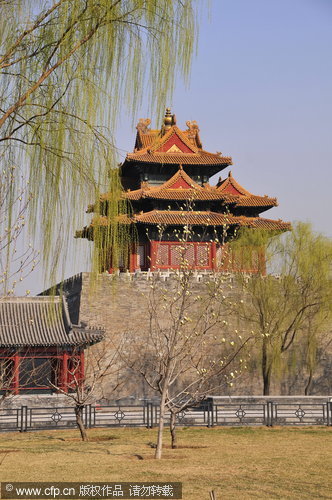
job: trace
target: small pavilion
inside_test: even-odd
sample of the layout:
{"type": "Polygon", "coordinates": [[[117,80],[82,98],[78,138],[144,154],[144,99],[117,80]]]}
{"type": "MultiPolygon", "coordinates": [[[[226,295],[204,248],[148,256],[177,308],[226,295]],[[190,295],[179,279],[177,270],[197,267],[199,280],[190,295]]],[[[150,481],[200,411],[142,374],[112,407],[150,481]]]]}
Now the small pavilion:
{"type": "Polygon", "coordinates": [[[91,329],[71,324],[65,300],[58,296],[54,297],[40,296],[38,297],[5,297],[0,300],[0,394],[48,393],[60,390],[66,393],[84,381],[84,349],[102,340],[104,333],[101,329],[91,329]]]}

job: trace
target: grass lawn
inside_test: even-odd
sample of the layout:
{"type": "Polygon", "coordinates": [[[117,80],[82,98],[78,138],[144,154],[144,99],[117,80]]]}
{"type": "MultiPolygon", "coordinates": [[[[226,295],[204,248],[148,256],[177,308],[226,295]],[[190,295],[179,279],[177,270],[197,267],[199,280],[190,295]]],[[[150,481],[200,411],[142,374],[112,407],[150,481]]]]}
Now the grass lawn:
{"type": "Polygon", "coordinates": [[[94,429],[89,431],[89,443],[80,442],[77,430],[0,434],[0,481],[120,481],[179,481],[183,483],[183,498],[187,500],[209,500],[209,491],[215,489],[217,500],[250,499],[332,499],[332,428],[322,427],[290,428],[186,428],[178,429],[179,448],[173,451],[167,446],[169,433],[165,432],[166,444],[162,461],[153,460],[154,451],[147,443],[156,441],[156,430],[138,429],[94,429]]]}

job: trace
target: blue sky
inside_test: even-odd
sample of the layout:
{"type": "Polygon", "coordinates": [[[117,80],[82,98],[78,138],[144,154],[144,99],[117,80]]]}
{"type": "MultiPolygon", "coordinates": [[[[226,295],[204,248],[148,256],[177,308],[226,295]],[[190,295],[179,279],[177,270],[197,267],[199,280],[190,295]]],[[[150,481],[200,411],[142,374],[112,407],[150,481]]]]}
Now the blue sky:
{"type": "MultiPolygon", "coordinates": [[[[172,111],[176,113],[179,127],[185,128],[186,120],[198,120],[204,148],[212,152],[220,151],[233,157],[232,174],[243,186],[255,194],[277,196],[280,206],[269,211],[264,216],[292,221],[310,221],[316,230],[332,237],[332,225],[330,216],[332,181],[332,54],[332,0],[213,0],[211,8],[210,21],[202,15],[198,53],[193,65],[190,87],[186,89],[179,80],[171,103],[172,111]]],[[[133,149],[135,132],[129,120],[123,120],[118,136],[118,144],[124,151],[133,149]]],[[[143,106],[138,118],[147,116],[143,106]]],[[[220,173],[225,176],[228,170],[220,173]]]]}
{"type": "MultiPolygon", "coordinates": [[[[212,152],[220,151],[233,157],[232,172],[237,181],[254,194],[276,196],[280,206],[265,213],[265,217],[290,221],[310,221],[316,230],[332,238],[331,207],[332,173],[332,102],[331,98],[332,78],[332,29],[332,0],[212,0],[209,19],[204,12],[201,19],[198,52],[193,64],[189,89],[178,80],[173,98],[169,104],[177,116],[178,127],[185,128],[186,120],[197,120],[204,148],[212,152]]],[[[123,152],[133,150],[136,129],[132,125],[132,117],[124,117],[116,135],[118,146],[123,152]]],[[[89,268],[81,250],[90,244],[84,240],[76,240],[72,249],[78,253],[68,265],[66,277],[89,268]]],[[[32,292],[39,292],[42,288],[41,280],[33,279],[32,292]]],[[[134,120],[148,115],[146,102],[134,120]]],[[[162,116],[157,120],[152,117],[152,126],[160,126],[162,116]]],[[[229,168],[220,174],[227,175],[229,168]]],[[[91,218],[87,215],[86,224],[91,218]]]]}

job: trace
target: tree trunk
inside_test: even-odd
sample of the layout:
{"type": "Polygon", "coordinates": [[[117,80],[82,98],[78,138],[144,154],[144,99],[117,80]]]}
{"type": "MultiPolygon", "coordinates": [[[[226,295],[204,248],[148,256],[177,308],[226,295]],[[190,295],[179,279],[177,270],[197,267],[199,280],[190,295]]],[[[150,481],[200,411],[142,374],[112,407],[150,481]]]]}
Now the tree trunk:
{"type": "Polygon", "coordinates": [[[176,413],[172,412],[171,411],[170,424],[171,442],[171,448],[176,450],[177,446],[176,425],[176,413]]]}
{"type": "Polygon", "coordinates": [[[309,373],[308,380],[305,389],[305,394],[306,396],[310,394],[311,385],[313,377],[313,370],[311,369],[310,368],[309,373]]]}
{"type": "Polygon", "coordinates": [[[267,344],[267,339],[263,337],[262,352],[262,366],[263,388],[263,395],[268,395],[270,394],[271,372],[271,364],[270,366],[268,365],[267,344]]]}
{"type": "Polygon", "coordinates": [[[75,408],[76,422],[80,432],[82,441],[88,441],[88,437],[87,434],[86,429],[83,422],[83,415],[84,405],[76,404],[75,408]]]}
{"type": "Polygon", "coordinates": [[[268,370],[264,373],[263,374],[263,395],[270,395],[270,390],[271,374],[270,370],[268,370]]]}
{"type": "Polygon", "coordinates": [[[159,409],[160,407],[159,422],[158,430],[157,445],[155,455],[155,459],[160,459],[162,454],[163,432],[165,415],[166,407],[166,391],[163,391],[161,399],[159,409]]]}

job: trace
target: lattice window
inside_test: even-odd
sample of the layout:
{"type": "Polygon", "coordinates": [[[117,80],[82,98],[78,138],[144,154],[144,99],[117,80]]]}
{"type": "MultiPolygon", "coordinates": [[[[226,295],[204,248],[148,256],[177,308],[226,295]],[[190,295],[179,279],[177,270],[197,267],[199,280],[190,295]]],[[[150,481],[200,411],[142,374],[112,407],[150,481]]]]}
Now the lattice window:
{"type": "Polygon", "coordinates": [[[198,245],[197,248],[197,254],[196,265],[200,267],[207,267],[209,264],[210,251],[210,247],[207,245],[198,245]]]}
{"type": "Polygon", "coordinates": [[[156,267],[185,268],[208,268],[211,264],[211,244],[208,243],[204,244],[198,244],[193,242],[183,243],[176,243],[178,244],[162,242],[158,244],[156,259],[156,267]]]}
{"type": "Polygon", "coordinates": [[[145,246],[143,245],[138,245],[137,252],[137,266],[138,268],[146,266],[145,265],[145,246]]]}
{"type": "Polygon", "coordinates": [[[166,266],[170,265],[169,260],[169,245],[167,244],[162,244],[162,243],[158,245],[156,260],[156,266],[166,266]]]}
{"type": "Polygon", "coordinates": [[[180,245],[171,245],[171,260],[170,265],[173,266],[181,266],[183,259],[184,250],[185,250],[183,245],[179,244],[180,245]]]}
{"type": "Polygon", "coordinates": [[[232,269],[235,271],[241,271],[243,268],[243,253],[242,249],[233,249],[232,252],[232,269]]]}
{"type": "Polygon", "coordinates": [[[260,255],[258,250],[254,250],[252,253],[252,263],[251,261],[252,266],[252,270],[257,271],[260,267],[260,255]]]}
{"type": "Polygon", "coordinates": [[[223,265],[223,248],[220,246],[219,245],[216,249],[216,268],[218,269],[222,267],[223,265]]]}
{"type": "Polygon", "coordinates": [[[171,245],[171,265],[174,266],[187,267],[187,266],[191,267],[195,265],[195,250],[193,244],[180,244],[176,245],[171,245]]]}
{"type": "Polygon", "coordinates": [[[187,243],[186,248],[184,255],[184,265],[187,266],[191,267],[195,266],[196,262],[195,261],[195,248],[193,244],[188,244],[187,243]]]}
{"type": "Polygon", "coordinates": [[[233,254],[231,249],[226,243],[225,245],[217,247],[216,251],[217,269],[227,270],[231,270],[233,267],[233,254]]]}
{"type": "Polygon", "coordinates": [[[256,248],[252,247],[249,247],[245,249],[241,249],[233,250],[233,269],[237,271],[257,271],[259,267],[259,254],[256,248]]]}

